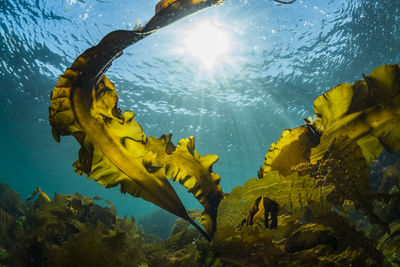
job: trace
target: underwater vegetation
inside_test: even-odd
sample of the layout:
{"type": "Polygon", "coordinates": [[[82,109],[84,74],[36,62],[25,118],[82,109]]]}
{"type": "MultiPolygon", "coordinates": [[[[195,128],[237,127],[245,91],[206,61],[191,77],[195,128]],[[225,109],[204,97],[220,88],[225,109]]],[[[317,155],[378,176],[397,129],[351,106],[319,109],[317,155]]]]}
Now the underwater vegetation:
{"type": "Polygon", "coordinates": [[[130,31],[115,31],[109,34],[97,45],[85,51],[59,79],[51,94],[51,106],[49,112],[49,118],[55,140],[60,141],[60,135],[73,135],[81,145],[79,159],[73,165],[78,174],[84,174],[106,187],[120,186],[121,192],[145,199],[174,214],[189,221],[207,238],[215,231],[216,214],[218,205],[223,196],[219,182],[221,177],[212,171],[212,166],[219,157],[215,155],[200,156],[195,149],[195,141],[193,137],[180,140],[176,147],[171,141],[171,135],[164,135],[159,138],[146,137],[141,127],[134,119],[135,114],[130,111],[122,112],[117,106],[118,96],[113,85],[103,74],[115,58],[121,55],[123,49],[173,21],[205,7],[220,3],[220,1],[173,1],[153,17],[145,27],[130,31]],[[208,233],[193,222],[167,178],[171,178],[185,186],[199,201],[204,207],[203,225],[208,233]]]}
{"type": "MultiPolygon", "coordinates": [[[[133,217],[119,218],[114,207],[110,202],[98,197],[88,198],[77,193],[73,195],[55,194],[51,201],[44,201],[39,197],[24,201],[17,199],[23,213],[9,213],[2,210],[2,214],[0,242],[0,266],[106,266],[201,266],[202,262],[206,260],[209,244],[197,230],[189,227],[189,223],[182,223],[183,219],[178,219],[172,233],[164,240],[144,232],[133,217]]],[[[0,184],[3,200],[16,199],[11,195],[19,195],[4,184],[0,184]]],[[[3,206],[11,212],[9,207],[14,207],[11,201],[4,201],[3,206]]],[[[192,217],[200,216],[202,211],[189,211],[192,217]]],[[[150,222],[146,218],[143,222],[150,222]]]]}
{"type": "MultiPolygon", "coordinates": [[[[155,265],[178,266],[181,262],[196,264],[239,266],[319,266],[353,265],[358,266],[397,266],[399,249],[398,229],[399,221],[399,168],[394,164],[379,171],[379,192],[375,193],[371,190],[369,178],[370,168],[385,148],[388,153],[398,152],[400,145],[400,70],[399,65],[383,65],[354,84],[339,85],[318,98],[314,103],[317,118],[306,120],[306,125],[284,131],[280,140],[271,146],[265,157],[264,166],[258,171],[258,178],[249,179],[245,185],[234,188],[229,194],[223,194],[210,167],[217,160],[216,155],[202,157],[194,150],[194,137],[181,140],[176,147],[170,141],[170,135],[164,135],[160,138],[145,137],[141,127],[127,114],[134,114],[128,111],[118,117],[117,96],[114,86],[103,76],[98,87],[93,88],[92,94],[105,88],[112,97],[112,110],[101,117],[102,127],[114,135],[123,148],[137,156],[146,172],[144,177],[173,178],[179,181],[189,189],[196,188],[195,195],[205,207],[205,212],[197,217],[212,238],[211,243],[197,246],[191,240],[201,237],[192,229],[187,229],[183,232],[175,231],[174,237],[144,250],[155,265]],[[215,205],[211,210],[219,209],[212,227],[202,219],[210,212],[209,203],[215,205]],[[361,220],[353,220],[354,212],[361,214],[361,220]],[[124,129],[129,125],[130,131],[124,129]],[[218,201],[213,201],[216,195],[218,201]]],[[[130,183],[136,184],[114,166],[111,160],[77,131],[73,134],[81,142],[80,159],[73,165],[79,174],[88,173],[88,177],[108,187],[121,183],[121,191],[135,195],[130,183]]],[[[142,197],[162,202],[164,196],[168,202],[171,193],[142,197]]],[[[177,201],[177,208],[169,207],[165,209],[185,219],[181,212],[181,204],[177,201]]],[[[56,127],[61,114],[56,111],[57,120],[50,116],[52,125],[56,127]]],[[[163,185],[157,184],[149,192],[157,193],[163,185]]],[[[62,111],[71,115],[72,111],[67,109],[62,111]]],[[[65,74],[59,80],[65,80],[65,74]]]]}
{"type": "MultiPolygon", "coordinates": [[[[374,201],[374,206],[380,218],[390,225],[391,233],[386,233],[381,225],[371,225],[364,216],[356,216],[336,210],[321,212],[321,206],[308,204],[291,212],[279,210],[276,229],[265,228],[263,216],[254,216],[253,226],[241,223],[248,218],[249,209],[245,206],[253,207],[254,203],[243,198],[241,202],[246,204],[226,213],[221,205],[220,210],[222,220],[211,242],[209,242],[185,220],[178,218],[168,238],[162,240],[144,231],[133,217],[119,218],[116,214],[115,207],[109,202],[98,197],[88,198],[79,194],[71,195],[55,194],[51,201],[44,200],[37,192],[35,198],[29,197],[27,201],[20,200],[18,194],[1,183],[2,210],[0,244],[0,263],[4,266],[242,266],[345,266],[351,264],[358,266],[399,266],[398,256],[399,250],[400,202],[399,198],[392,198],[389,202],[374,201]],[[237,220],[233,216],[238,212],[237,220]]],[[[386,154],[372,165],[370,179],[383,185],[386,169],[400,169],[400,159],[386,154]]],[[[226,204],[234,201],[235,193],[251,195],[250,191],[238,187],[220,204],[226,204]]],[[[193,220],[201,217],[201,211],[189,210],[189,214],[193,220]]],[[[155,219],[145,218],[140,222],[154,224],[155,219]]],[[[397,193],[396,185],[388,189],[392,196],[397,193]]]]}
{"type": "MultiPolygon", "coordinates": [[[[17,214],[3,212],[1,216],[9,216],[8,225],[14,226],[7,231],[9,238],[3,234],[0,237],[1,253],[0,264],[7,266],[138,266],[146,260],[141,248],[144,238],[136,226],[135,218],[120,218],[116,216],[116,211],[112,204],[105,200],[107,206],[104,207],[96,204],[103,199],[97,197],[93,198],[84,197],[77,193],[73,195],[65,195],[56,193],[51,201],[44,201],[39,197],[33,202],[19,200],[20,206],[25,208],[23,214],[19,218],[17,214]],[[10,238],[12,243],[7,243],[10,238]]],[[[2,231],[4,226],[4,220],[2,220],[2,231]]],[[[3,183],[1,187],[7,187],[3,183]]],[[[8,188],[8,192],[14,192],[8,188]]]]}
{"type": "MultiPolygon", "coordinates": [[[[142,198],[187,221],[178,220],[169,238],[161,242],[138,231],[133,220],[118,219],[114,207],[105,208],[93,204],[93,200],[78,195],[72,196],[56,195],[52,202],[36,189],[40,201],[26,220],[30,246],[21,249],[37,263],[61,266],[79,264],[75,261],[90,252],[97,257],[78,263],[85,266],[109,266],[120,265],[133,266],[144,263],[153,266],[393,266],[399,266],[399,230],[400,216],[399,167],[397,162],[384,167],[378,166],[381,153],[396,153],[400,148],[400,64],[384,65],[377,68],[362,81],[338,85],[314,100],[315,117],[305,119],[305,125],[283,131],[281,138],[270,146],[257,178],[250,179],[242,186],[235,187],[229,194],[222,191],[219,175],[213,172],[212,166],[218,159],[217,155],[201,155],[196,151],[194,137],[182,139],[176,145],[171,142],[171,133],[158,138],[146,136],[131,110],[123,112],[118,108],[118,95],[113,84],[104,74],[114,59],[120,56],[126,47],[142,39],[158,29],[208,6],[219,4],[221,1],[161,1],[156,14],[146,26],[130,31],[114,31],[103,38],[99,44],[85,51],[60,77],[52,92],[49,119],[55,140],[60,142],[60,136],[73,135],[80,144],[79,159],[72,165],[78,174],[87,176],[107,188],[120,185],[121,192],[142,198]],[[188,212],[167,179],[180,182],[204,207],[203,212],[188,212]],[[371,184],[378,188],[373,190],[371,184]]],[[[8,222],[13,219],[4,215],[4,221],[8,222]]]]}
{"type": "Polygon", "coordinates": [[[249,179],[245,185],[236,187],[219,205],[217,220],[217,229],[213,241],[213,246],[222,261],[239,266],[247,265],[262,266],[342,266],[350,264],[356,266],[393,266],[398,266],[398,233],[399,213],[398,168],[395,164],[380,171],[379,193],[373,193],[370,187],[369,175],[370,171],[369,166],[385,150],[391,154],[399,150],[400,140],[400,69],[398,64],[378,67],[368,76],[364,76],[365,81],[358,81],[354,84],[343,84],[335,87],[318,98],[314,103],[316,119],[306,120],[306,125],[284,131],[277,143],[272,144],[265,157],[264,166],[258,171],[258,178],[249,179]],[[363,223],[369,225],[364,234],[356,229],[354,212],[363,218],[363,223]],[[279,206],[279,213],[272,212],[271,206],[259,201],[260,197],[267,198],[269,202],[279,206]],[[258,224],[249,222],[264,210],[264,215],[258,224]],[[270,224],[278,222],[276,229],[267,229],[267,220],[270,213],[270,224]],[[381,245],[376,248],[377,244],[390,243],[392,247],[383,249],[381,245]]]}

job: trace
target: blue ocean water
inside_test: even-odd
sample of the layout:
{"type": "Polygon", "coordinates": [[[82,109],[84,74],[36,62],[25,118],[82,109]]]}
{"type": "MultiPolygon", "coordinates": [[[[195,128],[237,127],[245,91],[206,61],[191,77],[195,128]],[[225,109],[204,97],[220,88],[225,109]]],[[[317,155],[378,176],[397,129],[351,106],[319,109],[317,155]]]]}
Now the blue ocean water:
{"type": "MultiPolygon", "coordinates": [[[[341,83],[362,79],[361,73],[369,74],[378,65],[400,62],[400,0],[329,0],[324,1],[298,0],[293,5],[282,5],[269,0],[226,0],[222,6],[214,7],[165,28],[127,49],[122,57],[115,61],[106,74],[115,84],[120,97],[119,108],[132,110],[147,136],[159,136],[164,133],[173,133],[173,142],[193,135],[196,139],[196,149],[202,154],[218,154],[220,158],[213,168],[222,178],[221,183],[223,190],[229,192],[234,186],[243,184],[247,179],[256,176],[271,143],[277,140],[284,129],[302,124],[302,119],[313,115],[313,100],[325,91],[341,83]],[[229,51],[210,68],[205,68],[195,56],[183,51],[186,36],[196,27],[207,22],[213,24],[229,37],[229,51]]],[[[120,215],[131,214],[138,217],[157,208],[152,204],[120,193],[118,189],[106,189],[94,182],[75,174],[71,165],[77,159],[79,147],[73,137],[63,137],[60,145],[53,140],[47,119],[50,102],[49,95],[59,76],[84,50],[98,43],[105,34],[118,29],[133,29],[137,23],[144,23],[152,17],[157,0],[115,1],[105,0],[1,0],[0,5],[0,162],[1,169],[0,182],[8,184],[25,199],[38,186],[51,197],[54,192],[72,194],[76,192],[90,196],[99,196],[114,203],[120,215]]],[[[175,187],[187,208],[200,208],[199,203],[178,184],[175,187]]]]}

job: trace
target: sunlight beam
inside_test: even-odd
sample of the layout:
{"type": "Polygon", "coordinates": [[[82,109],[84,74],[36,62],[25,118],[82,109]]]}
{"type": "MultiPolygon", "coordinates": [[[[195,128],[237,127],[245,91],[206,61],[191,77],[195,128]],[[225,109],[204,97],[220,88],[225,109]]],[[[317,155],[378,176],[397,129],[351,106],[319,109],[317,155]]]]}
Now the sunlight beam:
{"type": "Polygon", "coordinates": [[[226,33],[218,29],[216,25],[212,25],[207,21],[202,23],[194,29],[189,32],[185,40],[185,47],[187,51],[188,51],[199,60],[201,61],[204,66],[209,69],[219,60],[226,55],[229,49],[229,39],[226,33]]]}

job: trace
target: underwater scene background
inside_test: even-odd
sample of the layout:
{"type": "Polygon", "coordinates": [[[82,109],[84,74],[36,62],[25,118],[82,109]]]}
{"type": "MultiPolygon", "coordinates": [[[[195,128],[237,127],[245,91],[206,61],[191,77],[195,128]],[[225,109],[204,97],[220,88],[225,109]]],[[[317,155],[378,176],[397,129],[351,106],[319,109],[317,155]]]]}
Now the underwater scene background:
{"type": "MultiPolygon", "coordinates": [[[[352,83],[382,64],[397,64],[400,60],[400,1],[346,0],[314,1],[298,0],[290,5],[284,5],[268,0],[226,0],[223,5],[205,10],[155,33],[124,51],[124,55],[115,60],[106,75],[115,85],[119,98],[119,108],[132,110],[147,136],[159,136],[170,133],[175,144],[181,139],[191,136],[196,137],[196,149],[201,155],[216,154],[220,157],[212,170],[221,176],[221,185],[224,192],[230,192],[236,185],[243,185],[250,177],[256,177],[270,144],[278,140],[284,129],[304,124],[303,119],[314,115],[313,101],[321,94],[340,83],[352,83]],[[186,40],[193,30],[204,24],[212,25],[225,34],[228,40],[226,50],[212,65],[205,65],[201,57],[190,52],[186,40]]],[[[59,77],[83,51],[96,44],[108,33],[116,29],[131,30],[147,21],[154,15],[154,7],[158,1],[110,1],[56,0],[21,1],[1,0],[0,5],[0,138],[1,168],[0,183],[7,184],[25,200],[38,187],[56,202],[72,201],[58,194],[79,194],[93,198],[97,196],[114,204],[118,216],[142,217],[144,225],[163,217],[161,213],[149,219],[148,215],[158,209],[153,203],[121,194],[118,188],[106,189],[93,181],[77,175],[71,165],[78,157],[79,144],[71,137],[63,137],[61,144],[54,141],[48,119],[51,92],[59,77]]],[[[202,205],[180,185],[171,183],[187,209],[200,209],[202,205]]],[[[398,152],[385,161],[396,164],[400,158],[398,152]]],[[[170,217],[164,217],[169,227],[175,223],[170,217]]],[[[209,51],[219,48],[220,43],[213,43],[209,51]]],[[[125,225],[114,231],[132,229],[125,225]]],[[[107,226],[108,212],[103,219],[107,226]]],[[[379,158],[372,166],[379,166],[379,158]]]]}
{"type": "MultiPolygon", "coordinates": [[[[272,1],[237,1],[231,0],[216,8],[211,8],[172,25],[132,46],[112,65],[107,74],[115,84],[119,95],[119,105],[122,110],[131,109],[147,135],[156,137],[172,132],[174,142],[193,135],[196,139],[196,149],[202,154],[218,154],[220,159],[214,166],[214,171],[222,177],[221,186],[225,192],[255,176],[271,143],[276,141],[283,130],[303,123],[303,119],[313,115],[313,100],[326,90],[341,83],[362,79],[361,73],[369,74],[376,66],[400,62],[400,1],[299,1],[291,5],[278,5],[272,1]],[[229,51],[210,69],[206,69],[193,55],[176,52],[184,45],[185,36],[193,28],[206,21],[216,24],[230,38],[229,51]]],[[[7,183],[24,197],[30,195],[37,185],[51,196],[53,192],[66,193],[78,192],[90,196],[98,195],[114,203],[120,215],[130,214],[140,216],[156,208],[153,204],[121,194],[118,189],[105,189],[95,183],[75,174],[71,165],[77,158],[78,144],[71,138],[64,138],[61,144],[54,142],[48,120],[49,95],[59,76],[84,50],[98,43],[105,34],[116,29],[132,29],[139,18],[144,22],[152,17],[156,1],[14,1],[4,0],[0,3],[1,29],[0,108],[1,132],[1,182],[7,183]]],[[[199,208],[199,203],[180,186],[175,186],[187,208],[199,208]]]]}

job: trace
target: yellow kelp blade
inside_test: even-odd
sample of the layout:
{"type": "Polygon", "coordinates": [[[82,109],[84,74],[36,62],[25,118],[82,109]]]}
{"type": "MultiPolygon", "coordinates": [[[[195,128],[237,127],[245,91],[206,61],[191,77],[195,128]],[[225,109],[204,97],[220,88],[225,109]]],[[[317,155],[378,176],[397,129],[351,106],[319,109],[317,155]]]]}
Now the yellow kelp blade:
{"type": "Polygon", "coordinates": [[[211,178],[212,170],[211,166],[218,160],[218,155],[212,155],[200,156],[195,149],[195,144],[194,137],[188,137],[190,138],[180,140],[176,149],[173,153],[165,155],[165,162],[166,174],[168,178],[172,178],[180,183],[184,186],[199,199],[200,203],[203,205],[208,205],[208,200],[210,194],[217,194],[217,192],[221,192],[221,188],[219,184],[220,179],[216,174],[211,178]]]}
{"type": "Polygon", "coordinates": [[[216,216],[219,203],[223,198],[223,193],[220,184],[220,176],[212,171],[212,166],[218,159],[218,155],[209,155],[201,156],[195,149],[195,140],[193,136],[185,139],[181,139],[176,147],[171,143],[171,135],[164,135],[159,138],[148,137],[145,145],[146,149],[153,153],[156,157],[149,157],[146,166],[155,170],[164,169],[166,178],[171,178],[181,184],[198,199],[205,209],[202,218],[202,223],[210,235],[214,233],[216,225],[216,216]]]}
{"type": "Polygon", "coordinates": [[[386,231],[390,231],[388,225],[375,214],[373,202],[376,196],[371,192],[368,177],[369,169],[366,161],[358,144],[348,137],[340,136],[332,144],[321,159],[315,164],[305,163],[301,164],[301,172],[294,171],[288,176],[282,176],[276,171],[270,171],[261,179],[254,178],[247,181],[243,187],[239,186],[234,188],[229,196],[221,201],[218,213],[218,227],[225,227],[229,225],[239,225],[252,209],[253,202],[261,196],[268,198],[277,203],[286,212],[293,212],[299,208],[306,207],[312,211],[314,215],[322,215],[331,211],[333,207],[344,212],[347,208],[359,210],[367,216],[371,223],[381,225],[386,231]]]}
{"type": "Polygon", "coordinates": [[[273,143],[265,157],[264,166],[259,172],[260,179],[271,171],[277,170],[282,175],[288,176],[295,166],[302,163],[310,163],[315,164],[328,150],[335,139],[341,136],[347,136],[359,145],[368,164],[378,157],[384,148],[392,154],[400,149],[400,76],[399,65],[385,65],[377,68],[368,76],[364,76],[365,81],[358,81],[354,84],[342,84],[333,88],[316,99],[314,105],[317,118],[305,126],[301,126],[292,130],[285,130],[277,143],[273,143]]]}
{"type": "MultiPolygon", "coordinates": [[[[400,65],[385,65],[377,68],[368,76],[364,76],[364,81],[358,81],[354,84],[342,84],[330,90],[315,100],[314,105],[317,118],[305,126],[299,127],[293,130],[284,131],[280,140],[271,146],[270,150],[266,155],[264,166],[259,173],[259,178],[271,177],[276,169],[286,179],[296,174],[300,175],[298,179],[302,180],[309,175],[314,179],[319,188],[331,186],[332,191],[325,195],[326,200],[340,209],[351,206],[367,215],[372,223],[381,225],[388,231],[389,227],[383,222],[379,218],[374,212],[372,203],[375,198],[369,187],[368,174],[368,165],[379,156],[384,147],[390,154],[400,150],[400,65]]],[[[283,201],[277,198],[277,202],[281,205],[283,201]]],[[[307,183],[306,188],[313,185],[307,183]]],[[[223,200],[221,208],[225,205],[223,200]]],[[[273,184],[273,179],[269,179],[273,184]]]]}
{"type": "Polygon", "coordinates": [[[161,28],[166,26],[178,20],[211,6],[221,4],[224,0],[161,0],[156,6],[156,13],[154,17],[148,22],[142,31],[144,33],[150,33],[161,28]]]}
{"type": "Polygon", "coordinates": [[[112,187],[120,184],[123,191],[127,192],[136,197],[141,197],[178,216],[187,219],[187,214],[185,208],[162,172],[152,172],[147,169],[144,162],[146,157],[152,157],[151,152],[147,151],[144,144],[146,139],[141,127],[135,122],[133,113],[128,111],[121,115],[117,105],[118,97],[112,84],[104,75],[96,88],[89,90],[80,87],[76,82],[79,76],[79,69],[70,68],[66,71],[59,81],[52,94],[52,105],[49,118],[55,138],[59,140],[59,135],[69,135],[73,134],[82,145],[79,155],[81,159],[73,165],[80,174],[87,173],[89,178],[93,178],[101,184],[107,187],[112,187]]]}
{"type": "Polygon", "coordinates": [[[330,185],[322,187],[317,185],[316,178],[306,175],[302,176],[295,172],[286,177],[282,176],[276,171],[272,171],[267,173],[263,179],[252,178],[247,181],[244,186],[238,186],[233,188],[229,196],[222,200],[219,206],[217,220],[217,228],[231,225],[236,226],[240,225],[243,219],[247,217],[249,211],[255,203],[255,200],[261,196],[266,197],[274,201],[281,207],[288,211],[293,211],[298,208],[309,206],[314,204],[322,209],[327,209],[326,196],[334,190],[334,186],[330,185]]]}
{"type": "Polygon", "coordinates": [[[162,168],[165,170],[165,174],[167,178],[171,178],[180,183],[187,188],[189,192],[193,194],[205,208],[209,210],[212,205],[212,201],[222,197],[222,190],[220,184],[220,176],[212,171],[212,166],[218,159],[218,155],[209,155],[201,156],[195,149],[195,140],[193,136],[185,139],[181,139],[176,147],[171,141],[171,134],[161,136],[160,138],[148,137],[145,144],[145,148],[156,156],[149,158],[147,165],[155,169],[162,168]]]}
{"type": "Polygon", "coordinates": [[[271,145],[265,157],[264,165],[262,169],[262,176],[261,178],[271,171],[278,171],[282,175],[287,176],[291,174],[292,170],[291,167],[301,163],[308,163],[312,147],[316,146],[319,142],[319,137],[309,128],[305,126],[301,126],[291,130],[289,129],[284,130],[279,140],[271,145]]]}
{"type": "MultiPolygon", "coordinates": [[[[131,177],[126,174],[127,172],[122,171],[114,164],[97,148],[93,144],[87,136],[86,136],[80,152],[79,160],[74,163],[74,167],[79,175],[85,173],[83,166],[85,161],[86,162],[90,161],[91,165],[89,171],[86,171],[89,179],[93,179],[100,184],[107,188],[113,187],[119,185],[121,186],[121,192],[126,194],[126,192],[135,197],[139,197],[151,202],[168,211],[180,217],[185,217],[184,206],[178,202],[180,202],[170,184],[166,180],[162,172],[157,172],[140,175],[140,172],[136,172],[136,176],[131,177]],[[80,153],[83,149],[88,150],[92,148],[91,154],[89,157],[88,153],[80,153]],[[159,187],[163,188],[161,191],[159,187]]],[[[135,157],[135,160],[142,162],[144,157],[135,157]]]]}
{"type": "MultiPolygon", "coordinates": [[[[189,221],[209,240],[209,236],[202,229],[189,218],[183,205],[166,178],[163,159],[166,152],[168,154],[176,148],[165,139],[146,138],[139,124],[133,119],[135,115],[129,111],[122,114],[121,110],[117,107],[118,96],[113,85],[103,74],[110,66],[113,60],[121,56],[124,49],[147,36],[156,30],[192,13],[220,2],[208,0],[179,0],[173,1],[165,0],[160,3],[158,12],[150,22],[143,28],[139,28],[132,31],[119,30],[110,33],[101,40],[99,44],[88,49],[76,59],[72,66],[61,76],[51,95],[51,106],[49,110],[49,121],[52,126],[53,137],[59,142],[61,135],[73,135],[81,144],[78,161],[73,164],[78,174],[88,173],[89,178],[93,178],[102,185],[110,187],[120,184],[122,191],[149,201],[172,213],[189,221]]],[[[219,175],[211,174],[214,181],[219,181],[219,175]]],[[[213,161],[209,158],[202,163],[213,161]]]]}
{"type": "Polygon", "coordinates": [[[335,138],[341,135],[348,136],[360,145],[364,156],[369,164],[380,155],[383,147],[392,154],[400,149],[400,69],[398,64],[395,65],[384,65],[377,68],[368,76],[364,76],[365,81],[358,81],[354,84],[342,84],[332,89],[316,99],[314,103],[314,107],[317,118],[315,122],[315,126],[320,129],[322,133],[319,145],[312,149],[310,160],[313,164],[322,157],[332,143],[335,138]]]}
{"type": "Polygon", "coordinates": [[[201,156],[195,149],[195,142],[194,137],[188,137],[190,138],[180,140],[175,150],[171,153],[164,156],[164,162],[165,174],[167,178],[173,178],[174,181],[177,181],[188,189],[188,191],[194,195],[204,207],[205,216],[209,216],[211,221],[203,217],[204,226],[211,235],[216,230],[216,222],[217,210],[220,202],[223,198],[223,193],[220,184],[220,176],[212,171],[212,166],[218,159],[218,155],[211,155],[201,156]],[[210,223],[212,225],[206,225],[210,223]]]}

